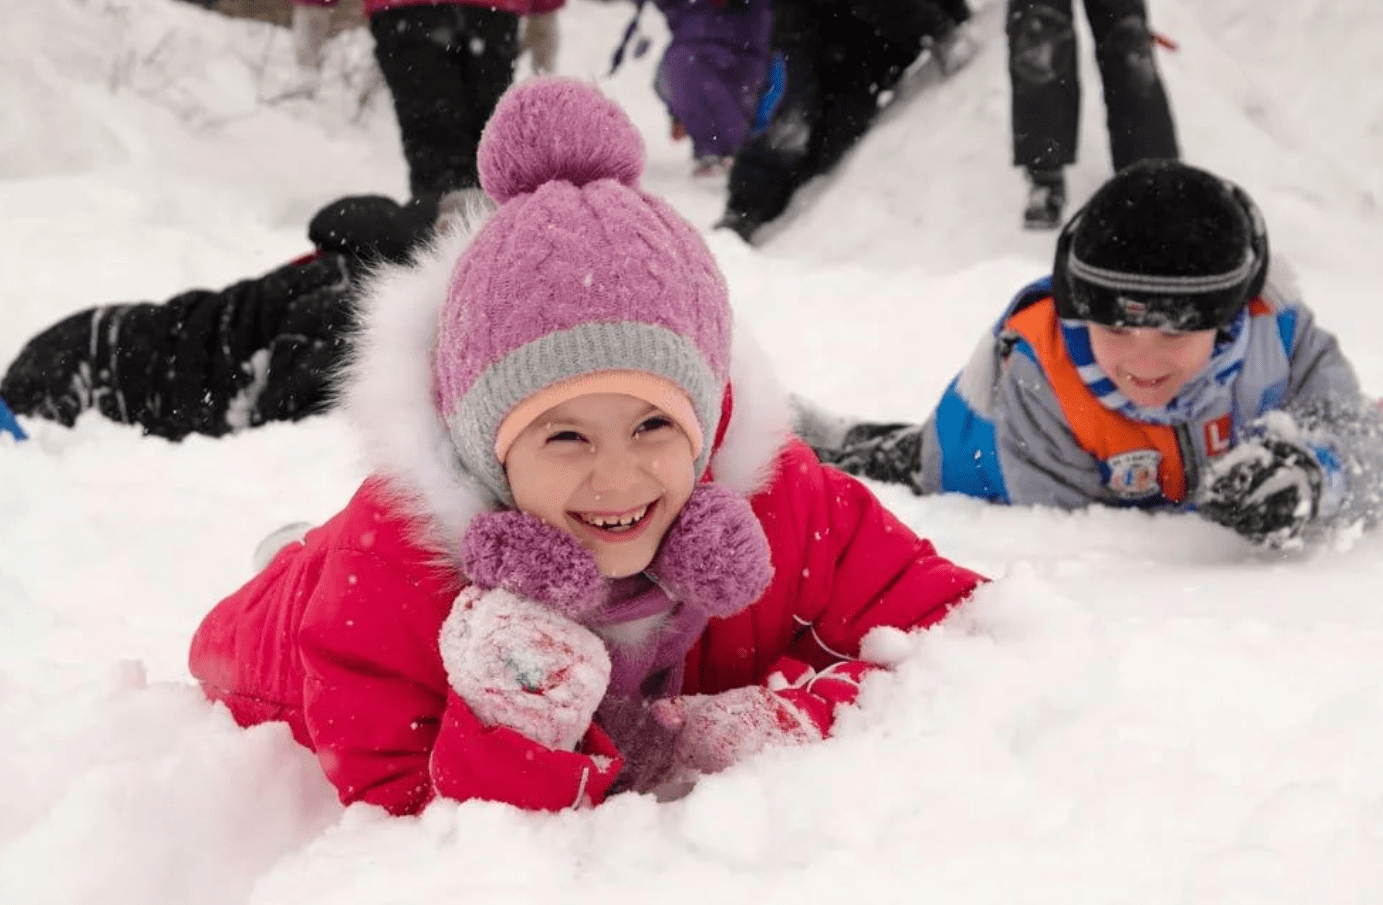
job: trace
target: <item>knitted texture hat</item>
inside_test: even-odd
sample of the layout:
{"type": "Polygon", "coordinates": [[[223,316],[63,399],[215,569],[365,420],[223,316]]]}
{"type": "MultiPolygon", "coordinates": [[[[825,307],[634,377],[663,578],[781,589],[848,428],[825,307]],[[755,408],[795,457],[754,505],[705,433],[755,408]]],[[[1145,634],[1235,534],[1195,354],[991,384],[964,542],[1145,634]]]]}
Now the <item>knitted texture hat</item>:
{"type": "Polygon", "coordinates": [[[1242,189],[1210,173],[1173,160],[1149,160],[1126,167],[1107,182],[1068,223],[1059,237],[1053,271],[1053,291],[1059,316],[1115,326],[1148,327],[1185,331],[1220,328],[1261,291],[1267,268],[1268,250],[1265,228],[1255,205],[1242,189]]]}
{"type": "Polygon", "coordinates": [[[720,415],[722,394],[728,378],[731,317],[725,283],[705,243],[693,227],[661,200],[639,189],[646,156],[641,136],[625,113],[591,85],[565,78],[538,78],[518,85],[504,95],[487,125],[477,152],[482,188],[500,206],[458,260],[440,316],[434,370],[437,403],[462,466],[503,502],[513,503],[502,462],[514,437],[545,409],[585,393],[624,392],[657,405],[682,426],[692,440],[698,473],[705,469],[720,415]]]}

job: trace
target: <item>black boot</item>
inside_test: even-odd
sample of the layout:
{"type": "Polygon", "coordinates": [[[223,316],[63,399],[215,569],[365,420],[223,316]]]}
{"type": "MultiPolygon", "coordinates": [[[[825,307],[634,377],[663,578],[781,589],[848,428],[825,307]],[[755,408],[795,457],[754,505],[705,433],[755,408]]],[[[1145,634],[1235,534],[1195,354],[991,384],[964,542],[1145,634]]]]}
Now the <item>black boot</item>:
{"type": "Polygon", "coordinates": [[[754,235],[763,224],[757,217],[731,209],[727,209],[721,218],[714,225],[714,229],[728,229],[736,234],[747,243],[752,245],[754,235]]]}
{"type": "Polygon", "coordinates": [[[1023,222],[1024,227],[1028,229],[1053,229],[1060,226],[1066,198],[1064,175],[1061,169],[1055,170],[1028,170],[1028,176],[1030,187],[1023,222]]]}

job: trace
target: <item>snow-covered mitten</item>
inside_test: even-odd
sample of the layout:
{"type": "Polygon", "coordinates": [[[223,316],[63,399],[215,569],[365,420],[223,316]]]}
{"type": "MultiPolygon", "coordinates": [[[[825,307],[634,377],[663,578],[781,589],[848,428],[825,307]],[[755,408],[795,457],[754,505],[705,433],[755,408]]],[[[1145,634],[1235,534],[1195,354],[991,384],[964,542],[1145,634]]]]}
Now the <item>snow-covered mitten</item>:
{"type": "Polygon", "coordinates": [[[534,73],[541,75],[554,72],[559,43],[559,30],[556,10],[548,12],[528,15],[524,17],[520,37],[521,52],[529,52],[534,73]]]}
{"type": "Polygon", "coordinates": [[[651,705],[654,715],[664,727],[677,733],[673,746],[673,767],[682,773],[703,775],[716,773],[766,748],[804,744],[823,739],[826,731],[790,698],[761,686],[746,686],[711,695],[690,695],[661,700],[651,705]]]}
{"type": "Polygon", "coordinates": [[[677,734],[672,747],[672,784],[695,780],[695,776],[717,772],[766,748],[794,745],[819,740],[829,734],[838,707],[856,702],[863,677],[878,667],[859,660],[843,660],[819,671],[786,656],[775,665],[764,686],[741,687],[712,695],[691,695],[655,701],[649,708],[662,727],[677,734]]]}
{"type": "Polygon", "coordinates": [[[658,553],[646,571],[674,599],[695,606],[713,617],[725,617],[738,612],[758,598],[768,585],[773,573],[769,545],[761,524],[749,504],[742,496],[720,485],[702,483],[694,490],[666,535],[658,553]]]}
{"type": "Polygon", "coordinates": [[[461,554],[470,583],[483,588],[501,588],[544,605],[569,618],[579,619],[603,603],[609,585],[600,574],[594,557],[571,535],[531,515],[515,510],[502,510],[478,515],[470,523],[462,537],[461,554]]]}
{"type": "Polygon", "coordinates": [[[1201,515],[1233,530],[1251,541],[1280,547],[1299,537],[1305,528],[1318,513],[1323,483],[1321,464],[1310,449],[1281,437],[1265,436],[1239,444],[1208,469],[1197,508],[1201,515]]]}
{"type": "Polygon", "coordinates": [[[503,589],[483,590],[472,585],[461,592],[440,631],[439,648],[450,684],[483,725],[507,727],[550,749],[572,751],[583,738],[609,683],[612,665],[604,643],[592,632],[545,605],[503,589]]]}

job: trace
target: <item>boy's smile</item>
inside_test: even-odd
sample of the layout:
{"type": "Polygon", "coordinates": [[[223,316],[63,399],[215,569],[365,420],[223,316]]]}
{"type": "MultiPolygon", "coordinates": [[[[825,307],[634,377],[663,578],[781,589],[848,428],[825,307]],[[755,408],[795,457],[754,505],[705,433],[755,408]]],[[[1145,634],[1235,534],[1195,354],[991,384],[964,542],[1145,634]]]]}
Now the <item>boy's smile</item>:
{"type": "Polygon", "coordinates": [[[1210,362],[1217,330],[1183,332],[1144,327],[1112,327],[1091,322],[1088,326],[1091,348],[1095,361],[1121,392],[1134,404],[1146,409],[1156,409],[1168,405],[1184,385],[1210,362]]]}
{"type": "Polygon", "coordinates": [[[693,445],[684,430],[660,409],[635,396],[603,393],[582,395],[551,408],[527,425],[514,441],[504,463],[517,508],[571,534],[594,555],[602,575],[620,577],[636,574],[648,566],[695,485],[693,445]]]}

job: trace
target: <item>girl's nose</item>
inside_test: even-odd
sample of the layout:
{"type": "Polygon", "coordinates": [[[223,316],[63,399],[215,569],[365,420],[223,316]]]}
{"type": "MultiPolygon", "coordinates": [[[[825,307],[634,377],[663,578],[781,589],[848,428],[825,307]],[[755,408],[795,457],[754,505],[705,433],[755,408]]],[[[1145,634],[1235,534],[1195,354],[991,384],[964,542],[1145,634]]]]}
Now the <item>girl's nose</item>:
{"type": "Polygon", "coordinates": [[[594,460],[591,475],[592,488],[598,492],[608,492],[621,490],[631,485],[638,468],[634,457],[626,449],[607,445],[593,450],[594,460]]]}

